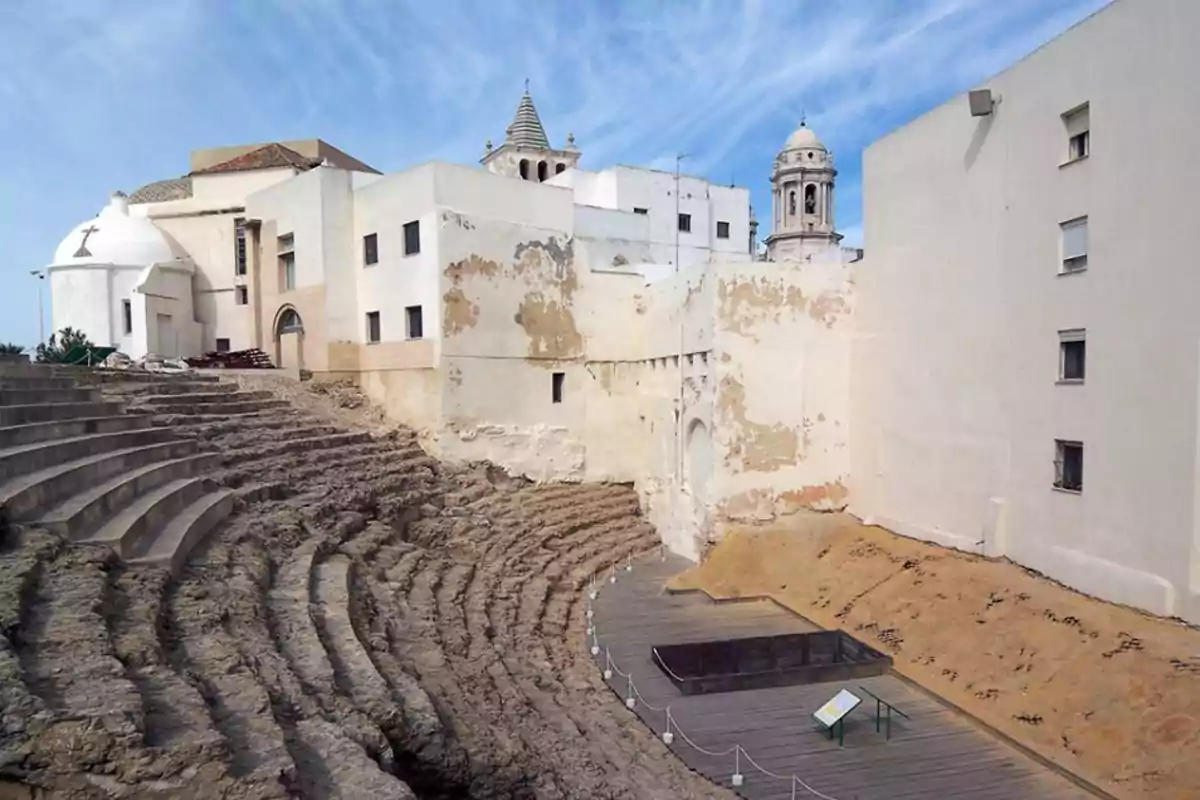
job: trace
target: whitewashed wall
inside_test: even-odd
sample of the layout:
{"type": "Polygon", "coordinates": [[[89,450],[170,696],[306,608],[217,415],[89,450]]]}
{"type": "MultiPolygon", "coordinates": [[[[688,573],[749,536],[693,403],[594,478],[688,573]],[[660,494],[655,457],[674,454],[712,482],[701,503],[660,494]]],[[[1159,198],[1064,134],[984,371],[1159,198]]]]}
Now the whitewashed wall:
{"type": "Polygon", "coordinates": [[[974,119],[960,96],[872,145],[864,155],[865,262],[859,272],[859,339],[854,352],[852,499],[855,512],[906,535],[1016,560],[1084,592],[1200,623],[1200,539],[1197,404],[1200,375],[1200,319],[1194,311],[1200,280],[1195,264],[1194,142],[1200,119],[1194,84],[1180,76],[1200,74],[1200,5],[1187,0],[1116,2],[985,84],[1001,99],[992,116],[974,119]],[[1059,222],[1087,214],[1091,246],[1086,273],[1060,276],[1059,222]],[[1057,385],[1059,330],[1087,328],[1087,371],[1083,385],[1057,385]],[[1084,442],[1082,494],[1054,490],[1055,438],[1084,442]],[[1089,102],[1092,150],[1088,159],[1069,164],[1063,113],[1089,102]]]}

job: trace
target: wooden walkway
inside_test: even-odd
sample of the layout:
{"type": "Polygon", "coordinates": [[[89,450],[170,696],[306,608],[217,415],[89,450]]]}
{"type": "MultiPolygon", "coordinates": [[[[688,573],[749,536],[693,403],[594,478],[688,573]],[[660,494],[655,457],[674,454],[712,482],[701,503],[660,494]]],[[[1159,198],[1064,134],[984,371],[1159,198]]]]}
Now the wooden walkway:
{"type": "MultiPolygon", "coordinates": [[[[665,579],[690,565],[682,559],[653,557],[634,564],[633,572],[618,571],[616,585],[603,580],[594,607],[600,670],[608,654],[619,671],[631,674],[639,699],[634,709],[644,723],[661,735],[667,715],[650,707],[669,708],[676,732],[672,750],[692,768],[728,788],[735,768],[733,749],[736,745],[762,768],[784,778],[766,776],[742,755],[738,767],[745,780],[739,794],[752,800],[826,797],[836,800],[878,800],[970,798],[974,800],[1079,800],[1096,796],[891,674],[862,680],[705,695],[682,696],[651,660],[651,647],[657,645],[814,630],[813,625],[766,600],[716,604],[701,594],[669,595],[662,590],[665,579]],[[843,687],[863,698],[863,703],[847,717],[844,748],[817,728],[810,715],[843,687]],[[863,686],[908,713],[908,721],[893,715],[891,740],[875,730],[875,702],[858,688],[863,686]],[[814,794],[797,785],[794,796],[789,777],[794,774],[821,794],[814,794]]],[[[615,673],[609,685],[624,699],[628,692],[628,680],[615,673]]]]}

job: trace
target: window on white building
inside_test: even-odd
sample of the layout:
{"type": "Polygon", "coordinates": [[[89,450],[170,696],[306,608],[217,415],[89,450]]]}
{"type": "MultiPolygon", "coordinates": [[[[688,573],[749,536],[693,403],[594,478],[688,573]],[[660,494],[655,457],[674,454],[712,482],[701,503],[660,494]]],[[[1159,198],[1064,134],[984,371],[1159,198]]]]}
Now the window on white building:
{"type": "Polygon", "coordinates": [[[366,313],[367,343],[377,343],[381,341],[380,312],[376,311],[366,313]]]}
{"type": "Polygon", "coordinates": [[[1062,258],[1061,273],[1070,273],[1082,271],[1088,267],[1088,218],[1084,216],[1060,224],[1062,244],[1062,258]]]}
{"type": "Polygon", "coordinates": [[[230,339],[226,338],[216,338],[216,352],[229,352],[231,348],[230,339]]]}
{"type": "Polygon", "coordinates": [[[1063,115],[1063,120],[1066,130],[1068,146],[1067,163],[1079,160],[1088,156],[1090,151],[1090,112],[1089,105],[1085,103],[1081,106],[1068,112],[1063,115]]]}
{"type": "Polygon", "coordinates": [[[247,258],[246,239],[245,218],[237,218],[235,221],[235,273],[238,275],[247,275],[247,258]]]}
{"type": "Polygon", "coordinates": [[[521,159],[519,163],[519,174],[522,179],[529,180],[529,161],[526,159],[521,159]]]}
{"type": "Polygon", "coordinates": [[[123,326],[124,334],[128,335],[132,333],[133,328],[132,315],[132,305],[130,300],[122,300],[123,320],[123,326]]]}
{"type": "Polygon", "coordinates": [[[730,223],[726,221],[718,221],[716,227],[716,235],[718,239],[730,239],[730,223]]]}
{"type": "Polygon", "coordinates": [[[243,285],[235,286],[235,305],[248,305],[248,287],[243,285]]]}
{"type": "Polygon", "coordinates": [[[691,232],[691,214],[680,213],[678,216],[678,230],[681,232],[691,232]]]}
{"type": "Polygon", "coordinates": [[[643,215],[648,215],[648,208],[638,207],[634,207],[633,213],[643,215]]]}
{"type": "Polygon", "coordinates": [[[419,221],[411,221],[403,225],[404,243],[404,255],[407,256],[420,253],[421,246],[420,241],[420,234],[419,221]]]}
{"type": "Polygon", "coordinates": [[[363,237],[364,264],[368,266],[378,263],[378,243],[377,234],[373,233],[363,237]]]}
{"type": "Polygon", "coordinates": [[[293,290],[296,285],[294,239],[294,234],[289,233],[277,237],[277,248],[280,277],[280,283],[285,290],[293,290]]]}
{"type": "Polygon", "coordinates": [[[561,372],[552,372],[552,403],[558,404],[563,401],[565,377],[565,373],[561,372]]]}
{"type": "Polygon", "coordinates": [[[566,167],[565,163],[558,163],[555,167],[555,175],[559,174],[565,171],[566,167]]]}
{"type": "Polygon", "coordinates": [[[407,337],[410,339],[419,339],[423,338],[423,320],[422,307],[418,305],[406,307],[406,317],[407,337]]]}
{"type": "Polygon", "coordinates": [[[1082,492],[1083,446],[1082,442],[1065,440],[1055,440],[1055,476],[1054,487],[1065,491],[1082,492]]]}
{"type": "Polygon", "coordinates": [[[1086,332],[1083,328],[1059,331],[1060,346],[1059,371],[1059,382],[1074,382],[1081,383],[1085,380],[1086,364],[1086,332]]]}
{"type": "Polygon", "coordinates": [[[539,182],[543,182],[549,177],[548,164],[544,161],[539,161],[537,168],[537,176],[539,182]]]}

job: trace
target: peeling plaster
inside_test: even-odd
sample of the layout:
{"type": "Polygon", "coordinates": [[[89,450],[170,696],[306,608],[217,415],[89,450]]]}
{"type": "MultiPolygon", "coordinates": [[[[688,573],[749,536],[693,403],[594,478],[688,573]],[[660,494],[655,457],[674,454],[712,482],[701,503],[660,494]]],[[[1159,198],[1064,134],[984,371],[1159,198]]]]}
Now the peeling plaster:
{"type": "Polygon", "coordinates": [[[513,252],[514,268],[517,274],[537,273],[543,271],[551,271],[556,280],[561,281],[564,294],[569,298],[577,287],[573,266],[574,252],[573,240],[567,239],[564,245],[560,245],[556,237],[550,236],[544,241],[532,240],[518,244],[513,252]]]}
{"type": "Polygon", "coordinates": [[[480,309],[479,305],[471,302],[460,287],[455,286],[447,291],[443,296],[443,336],[448,338],[474,326],[478,323],[480,309]]]}
{"type": "Polygon", "coordinates": [[[467,216],[451,211],[443,211],[442,216],[442,220],[443,224],[454,224],[465,230],[474,230],[475,226],[467,216]]]}
{"type": "Polygon", "coordinates": [[[466,259],[448,264],[444,271],[444,275],[451,280],[456,287],[461,285],[465,277],[480,276],[491,278],[498,276],[501,272],[501,268],[498,262],[484,259],[473,253],[466,259]]]}
{"type": "Polygon", "coordinates": [[[794,429],[778,423],[770,425],[750,421],[746,415],[746,389],[734,376],[726,376],[721,381],[716,408],[722,413],[721,426],[729,430],[728,450],[725,457],[726,466],[737,468],[737,460],[744,471],[769,472],[794,465],[803,458],[801,450],[801,435],[794,429]]]}
{"type": "Polygon", "coordinates": [[[768,489],[752,489],[727,498],[718,506],[718,512],[724,520],[738,522],[764,522],[803,510],[820,511],[841,511],[846,507],[849,493],[844,484],[840,480],[806,486],[797,489],[777,492],[768,489]]]}
{"type": "Polygon", "coordinates": [[[547,297],[541,292],[526,294],[513,320],[524,329],[529,339],[529,358],[542,358],[569,359],[579,356],[582,351],[582,336],[576,327],[574,317],[567,306],[547,297]]]}
{"type": "Polygon", "coordinates": [[[723,328],[759,341],[753,330],[759,322],[779,322],[782,315],[790,310],[792,314],[802,313],[831,329],[841,316],[849,312],[849,304],[843,295],[836,291],[825,291],[813,298],[806,295],[800,287],[757,277],[746,280],[734,279],[720,282],[718,289],[719,317],[723,328]]]}

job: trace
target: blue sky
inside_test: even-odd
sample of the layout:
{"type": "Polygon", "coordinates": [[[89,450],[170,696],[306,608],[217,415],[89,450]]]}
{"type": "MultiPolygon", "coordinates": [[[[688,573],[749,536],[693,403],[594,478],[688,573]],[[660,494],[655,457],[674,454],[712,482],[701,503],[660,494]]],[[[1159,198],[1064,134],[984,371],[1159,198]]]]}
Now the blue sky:
{"type": "Polygon", "coordinates": [[[583,151],[582,167],[596,169],[616,163],[672,168],[675,152],[692,153],[687,172],[750,187],[761,219],[769,219],[768,176],[773,157],[802,114],[835,154],[839,172],[838,224],[850,243],[860,244],[860,154],[868,143],[1002,69],[1107,2],[1102,0],[464,0],[4,0],[0,38],[0,148],[7,153],[0,188],[0,340],[32,345],[37,339],[36,285],[28,270],[43,267],[66,232],[98,211],[113,191],[185,173],[191,149],[249,142],[320,137],[381,170],[396,171],[433,158],[473,164],[488,138],[500,142],[527,79],[552,145],[561,146],[570,131],[583,151]]]}

